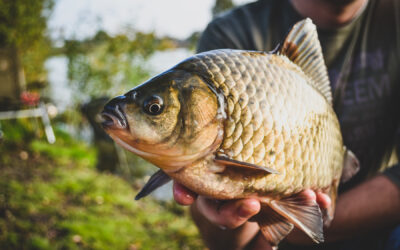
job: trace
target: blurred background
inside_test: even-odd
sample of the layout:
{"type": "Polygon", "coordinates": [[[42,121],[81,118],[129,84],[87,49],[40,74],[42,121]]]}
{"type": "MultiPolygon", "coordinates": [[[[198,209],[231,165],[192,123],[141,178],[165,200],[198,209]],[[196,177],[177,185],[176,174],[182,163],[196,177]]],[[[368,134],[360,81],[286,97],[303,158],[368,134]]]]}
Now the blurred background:
{"type": "Polygon", "coordinates": [[[115,145],[100,127],[98,113],[109,98],[120,94],[174,65],[194,53],[197,41],[202,31],[215,15],[251,0],[34,0],[0,0],[0,249],[205,249],[186,209],[173,203],[170,185],[159,190],[151,196],[139,201],[132,199],[157,168],[115,145]]]}

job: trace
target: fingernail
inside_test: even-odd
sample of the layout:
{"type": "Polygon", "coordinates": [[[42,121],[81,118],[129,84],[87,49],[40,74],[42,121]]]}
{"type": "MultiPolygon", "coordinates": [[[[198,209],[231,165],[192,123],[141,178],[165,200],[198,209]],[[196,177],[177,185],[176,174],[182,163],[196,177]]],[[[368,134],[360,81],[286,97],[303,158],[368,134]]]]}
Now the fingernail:
{"type": "Polygon", "coordinates": [[[308,189],[304,191],[303,190],[303,194],[307,199],[312,200],[316,200],[316,193],[313,191],[309,189],[308,189]]]}
{"type": "Polygon", "coordinates": [[[239,217],[246,218],[250,217],[250,216],[254,215],[255,211],[256,212],[254,208],[244,205],[246,204],[241,204],[239,208],[238,207],[238,212],[237,212],[239,217]]]}

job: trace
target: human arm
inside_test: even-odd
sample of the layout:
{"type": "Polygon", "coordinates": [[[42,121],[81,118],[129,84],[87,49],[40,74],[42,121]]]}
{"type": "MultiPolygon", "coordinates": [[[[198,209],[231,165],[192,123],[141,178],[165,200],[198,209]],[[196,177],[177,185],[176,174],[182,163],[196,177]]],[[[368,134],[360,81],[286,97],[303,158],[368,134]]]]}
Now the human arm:
{"type": "MultiPolygon", "coordinates": [[[[228,201],[219,201],[211,200],[201,196],[198,196],[178,183],[174,183],[174,198],[179,204],[186,205],[191,205],[191,214],[201,234],[206,245],[211,249],[256,249],[258,246],[264,249],[270,249],[269,245],[259,233],[259,228],[256,222],[247,221],[252,217],[260,211],[260,202],[256,199],[244,199],[228,201]]],[[[307,190],[302,193],[309,199],[317,200],[321,207],[326,209],[330,204],[329,197],[321,193],[317,193],[317,197],[312,190],[307,190]]]]}
{"type": "MultiPolygon", "coordinates": [[[[330,227],[325,230],[326,242],[331,242],[348,239],[374,230],[378,231],[400,223],[400,187],[384,175],[379,175],[342,194],[337,201],[335,216],[330,227]]],[[[211,249],[219,249],[227,247],[231,249],[256,249],[255,245],[269,247],[268,244],[258,232],[258,228],[257,223],[247,221],[259,211],[259,204],[252,199],[247,199],[227,202],[221,205],[203,197],[197,197],[197,195],[178,184],[175,184],[174,191],[174,196],[178,203],[185,205],[191,205],[191,213],[207,246],[211,249]],[[243,204],[246,205],[251,212],[240,218],[238,208],[243,204]],[[223,230],[220,226],[224,225],[232,229],[223,230]]],[[[295,230],[287,237],[287,241],[292,244],[312,244],[312,241],[303,233],[299,230],[295,230]]],[[[329,202],[323,194],[319,194],[317,199],[318,203],[324,207],[328,206],[329,202]]],[[[310,194],[312,199],[312,191],[310,194]]]]}
{"type": "MultiPolygon", "coordinates": [[[[325,234],[326,242],[332,242],[349,239],[373,231],[378,231],[395,225],[400,223],[400,187],[384,175],[379,175],[340,195],[338,199],[334,218],[329,228],[325,229],[325,234]]],[[[296,230],[287,237],[287,241],[294,244],[311,244],[311,241],[301,232],[296,230]]]]}
{"type": "Polygon", "coordinates": [[[191,214],[201,234],[206,245],[211,249],[240,249],[246,246],[255,237],[259,230],[258,225],[254,222],[248,222],[248,219],[259,212],[260,208],[260,203],[254,199],[245,199],[232,201],[228,201],[222,204],[222,203],[199,196],[178,183],[174,183],[174,197],[177,202],[182,205],[191,205],[191,214]]]}

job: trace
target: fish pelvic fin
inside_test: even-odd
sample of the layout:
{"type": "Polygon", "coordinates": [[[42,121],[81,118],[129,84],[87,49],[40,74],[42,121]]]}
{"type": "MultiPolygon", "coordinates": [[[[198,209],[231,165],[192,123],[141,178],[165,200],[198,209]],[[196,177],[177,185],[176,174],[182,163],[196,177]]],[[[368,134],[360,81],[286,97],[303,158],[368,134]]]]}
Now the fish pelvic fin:
{"type": "Polygon", "coordinates": [[[324,242],[323,231],[323,222],[321,210],[315,200],[311,200],[304,195],[300,194],[297,194],[290,197],[278,200],[269,200],[268,205],[277,213],[295,226],[300,229],[310,237],[314,242],[319,243],[324,242]]]}
{"type": "Polygon", "coordinates": [[[216,155],[214,161],[216,162],[215,163],[223,165],[227,167],[236,167],[245,169],[256,170],[265,172],[269,174],[278,174],[280,173],[276,170],[267,167],[240,161],[235,160],[230,158],[226,156],[220,155],[216,155]]]}
{"type": "Polygon", "coordinates": [[[148,195],[158,188],[169,182],[171,179],[170,177],[161,170],[158,170],[157,172],[152,175],[148,181],[142,188],[137,195],[136,194],[135,200],[138,200],[148,195]]]}
{"type": "Polygon", "coordinates": [[[281,47],[278,50],[277,54],[284,55],[290,59],[294,63],[302,69],[302,70],[311,80],[310,84],[322,94],[332,106],[332,92],[328,75],[328,73],[323,56],[316,28],[311,19],[307,18],[297,23],[296,23],[290,31],[281,47]]]}
{"type": "Polygon", "coordinates": [[[358,159],[357,158],[354,153],[345,147],[344,146],[345,151],[344,156],[344,164],[340,181],[343,183],[348,181],[349,180],[356,174],[357,174],[360,168],[360,164],[358,159]]]}

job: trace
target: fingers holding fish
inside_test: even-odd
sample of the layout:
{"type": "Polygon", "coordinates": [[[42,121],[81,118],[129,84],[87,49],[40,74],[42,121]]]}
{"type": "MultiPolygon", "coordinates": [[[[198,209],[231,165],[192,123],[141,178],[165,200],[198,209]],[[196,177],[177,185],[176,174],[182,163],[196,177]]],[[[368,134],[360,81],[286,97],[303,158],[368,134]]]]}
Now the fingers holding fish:
{"type": "Polygon", "coordinates": [[[173,185],[173,195],[176,202],[181,205],[191,205],[196,200],[197,196],[198,195],[184,186],[175,181],[173,185]]]}
{"type": "Polygon", "coordinates": [[[320,191],[319,191],[315,193],[316,195],[316,200],[321,209],[321,210],[325,210],[329,208],[330,208],[332,201],[331,203],[331,198],[326,194],[320,191]]]}
{"type": "Polygon", "coordinates": [[[174,200],[181,205],[190,205],[194,203],[200,213],[212,223],[221,227],[222,228],[229,228],[231,229],[239,227],[249,219],[260,211],[260,203],[256,198],[227,201],[220,201],[206,198],[202,196],[197,196],[197,194],[178,183],[174,181],[173,190],[174,200]]]}
{"type": "Polygon", "coordinates": [[[314,191],[310,189],[306,189],[300,193],[301,195],[306,197],[309,200],[315,200],[318,204],[321,210],[325,210],[329,208],[331,205],[331,201],[330,196],[320,191],[318,191],[314,192],[314,191]]]}
{"type": "Polygon", "coordinates": [[[252,198],[236,200],[226,201],[222,203],[218,201],[199,196],[196,201],[194,205],[196,206],[198,211],[212,223],[221,227],[222,228],[227,228],[231,229],[238,228],[259,212],[261,207],[260,202],[256,199],[252,198]]]}
{"type": "MultiPolygon", "coordinates": [[[[206,198],[202,196],[199,196],[195,193],[177,182],[174,182],[173,189],[174,198],[177,203],[181,205],[190,205],[194,204],[199,212],[208,220],[221,228],[229,228],[231,229],[236,228],[242,225],[250,219],[260,211],[260,202],[254,198],[226,201],[220,201],[206,198]]],[[[330,196],[320,191],[316,192],[308,188],[299,194],[303,196],[308,200],[312,200],[316,201],[322,210],[327,210],[331,204],[330,196]]]]}

